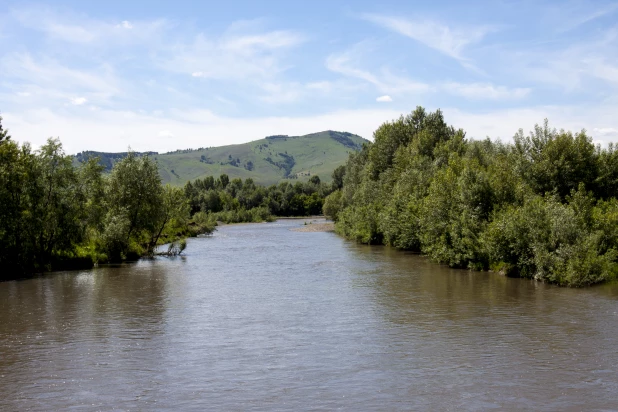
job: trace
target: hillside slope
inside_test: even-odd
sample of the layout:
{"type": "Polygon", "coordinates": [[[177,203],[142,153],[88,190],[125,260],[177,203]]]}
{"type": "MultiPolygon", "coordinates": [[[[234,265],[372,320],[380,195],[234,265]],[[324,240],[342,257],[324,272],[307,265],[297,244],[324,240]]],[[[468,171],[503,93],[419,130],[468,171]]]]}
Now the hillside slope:
{"type": "MultiPolygon", "coordinates": [[[[345,163],[350,152],[359,151],[366,140],[359,136],[344,132],[326,131],[302,136],[270,136],[263,139],[241,144],[217,147],[183,150],[162,154],[149,152],[150,156],[157,160],[161,177],[164,183],[175,185],[183,185],[188,181],[211,175],[218,176],[224,173],[232,179],[238,177],[244,179],[251,177],[257,183],[267,185],[276,183],[283,179],[299,179],[306,180],[313,175],[319,175],[322,181],[330,181],[332,172],[336,167],[345,163]]],[[[113,163],[126,155],[126,153],[83,152],[76,155],[76,161],[80,161],[89,156],[100,156],[102,164],[111,169],[113,163]]]]}

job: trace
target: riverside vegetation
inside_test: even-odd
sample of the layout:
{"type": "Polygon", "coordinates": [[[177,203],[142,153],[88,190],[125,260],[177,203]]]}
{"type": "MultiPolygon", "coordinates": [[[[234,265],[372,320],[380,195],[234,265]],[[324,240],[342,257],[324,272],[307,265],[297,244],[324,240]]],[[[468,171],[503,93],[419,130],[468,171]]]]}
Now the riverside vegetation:
{"type": "Polygon", "coordinates": [[[606,148],[595,145],[585,131],[577,133],[551,129],[546,121],[527,136],[520,130],[511,143],[466,140],[464,131],[447,125],[440,110],[429,114],[419,106],[415,111],[394,121],[385,123],[374,132],[374,143],[365,145],[361,152],[351,155],[346,166],[343,186],[325,200],[324,211],[336,220],[336,230],[346,237],[367,244],[382,244],[424,253],[434,260],[454,267],[498,271],[505,274],[576,287],[614,280],[618,271],[618,152],[612,143],[606,148]]]}
{"type": "Polygon", "coordinates": [[[97,262],[119,261],[154,255],[159,244],[170,243],[169,255],[181,252],[186,244],[183,238],[213,231],[217,221],[229,223],[270,221],[276,216],[306,216],[321,213],[334,218],[338,234],[363,243],[388,245],[425,254],[436,261],[453,267],[486,270],[569,286],[585,286],[618,278],[618,152],[612,143],[606,149],[594,144],[584,131],[575,134],[549,128],[547,121],[526,136],[520,129],[512,143],[466,140],[464,131],[447,125],[440,110],[430,114],[420,107],[410,114],[382,125],[374,134],[374,143],[364,143],[360,151],[351,153],[346,165],[334,169],[331,182],[324,184],[316,174],[307,181],[286,181],[266,187],[257,184],[251,179],[230,178],[225,174],[197,179],[181,188],[163,186],[156,162],[146,155],[131,153],[115,162],[109,175],[95,157],[76,164],[64,153],[58,140],[51,139],[39,150],[13,142],[0,123],[0,265],[5,275],[80,266],[91,266],[97,262]]]}
{"type": "Polygon", "coordinates": [[[225,173],[216,179],[210,176],[187,183],[183,189],[162,184],[157,162],[149,155],[129,152],[115,162],[108,174],[97,156],[87,157],[76,163],[72,156],[66,155],[58,139],[50,139],[38,150],[33,150],[28,143],[19,144],[11,140],[7,130],[3,129],[0,116],[0,254],[1,280],[42,271],[90,267],[97,263],[116,262],[161,254],[173,255],[181,253],[186,245],[186,237],[212,232],[218,221],[229,223],[271,221],[274,216],[304,216],[321,213],[324,198],[334,190],[341,188],[341,175],[335,175],[336,182],[324,184],[316,174],[307,181],[285,182],[267,187],[256,185],[252,179],[229,178],[225,173]],[[170,245],[167,251],[159,252],[157,247],[166,243],[170,245]]]}
{"type": "Polygon", "coordinates": [[[58,139],[50,139],[37,151],[27,143],[21,145],[11,140],[7,130],[2,128],[0,119],[0,269],[0,280],[46,270],[91,267],[97,262],[113,262],[155,255],[157,245],[172,242],[167,254],[179,254],[185,247],[184,237],[213,231],[212,223],[196,219],[190,221],[190,210],[182,189],[162,185],[155,162],[146,156],[139,157],[132,153],[117,163],[109,175],[103,175],[102,168],[94,157],[77,168],[72,163],[72,157],[65,154],[58,139]]]}
{"type": "Polygon", "coordinates": [[[239,178],[231,179],[225,173],[216,179],[211,176],[186,183],[184,192],[189,204],[193,217],[201,215],[202,219],[220,221],[227,223],[254,222],[271,221],[276,216],[282,217],[318,215],[322,213],[324,199],[332,192],[341,188],[344,168],[340,166],[333,174],[333,181],[327,184],[321,181],[318,175],[311,176],[308,182],[297,181],[293,183],[286,181],[267,187],[255,184],[251,178],[243,180],[239,178]]]}

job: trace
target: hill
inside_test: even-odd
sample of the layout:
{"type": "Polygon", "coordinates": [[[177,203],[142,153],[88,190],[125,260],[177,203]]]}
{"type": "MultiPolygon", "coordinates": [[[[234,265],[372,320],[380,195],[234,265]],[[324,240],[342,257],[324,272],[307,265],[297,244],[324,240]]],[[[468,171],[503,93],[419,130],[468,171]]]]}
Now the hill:
{"type": "MultiPolygon", "coordinates": [[[[338,166],[344,164],[347,160],[349,153],[360,150],[366,140],[359,136],[345,132],[325,131],[302,136],[277,135],[242,144],[214,147],[182,150],[161,154],[155,152],[139,153],[140,155],[147,154],[157,160],[162,181],[174,185],[183,185],[188,181],[212,175],[217,176],[225,173],[232,179],[237,177],[242,179],[251,178],[257,183],[267,185],[276,183],[283,179],[299,179],[306,180],[313,175],[319,175],[322,181],[330,182],[332,171],[338,166]]],[[[91,156],[98,156],[107,170],[111,170],[114,163],[128,154],[86,151],[75,155],[76,161],[82,161],[91,156]]]]}

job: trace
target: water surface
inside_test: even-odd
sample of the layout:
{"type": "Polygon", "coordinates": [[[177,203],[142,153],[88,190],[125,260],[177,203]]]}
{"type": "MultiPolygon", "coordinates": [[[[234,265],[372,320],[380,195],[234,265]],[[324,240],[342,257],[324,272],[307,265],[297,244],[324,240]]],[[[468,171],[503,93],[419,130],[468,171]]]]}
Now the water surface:
{"type": "Polygon", "coordinates": [[[581,290],[567,289],[492,274],[454,270],[430,263],[423,257],[386,248],[356,245],[329,233],[301,233],[288,230],[303,224],[303,220],[286,220],[273,223],[223,226],[213,237],[189,240],[186,255],[86,271],[48,274],[34,279],[0,283],[0,410],[316,410],[618,410],[618,287],[612,285],[581,290]]]}

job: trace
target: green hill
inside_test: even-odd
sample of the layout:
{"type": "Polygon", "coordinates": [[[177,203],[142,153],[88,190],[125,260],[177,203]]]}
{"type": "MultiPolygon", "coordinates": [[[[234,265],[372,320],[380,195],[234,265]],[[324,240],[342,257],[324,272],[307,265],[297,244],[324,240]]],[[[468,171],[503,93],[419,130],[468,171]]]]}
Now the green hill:
{"type": "MultiPolygon", "coordinates": [[[[302,136],[277,135],[242,144],[216,147],[182,150],[161,154],[154,152],[146,153],[158,161],[160,175],[164,183],[175,185],[183,185],[188,181],[211,175],[218,176],[225,173],[232,179],[238,177],[244,179],[251,177],[256,183],[267,185],[276,183],[284,179],[299,179],[306,180],[313,175],[319,175],[322,181],[330,181],[332,172],[336,167],[345,163],[350,152],[359,151],[366,139],[346,132],[326,131],[302,136]]],[[[124,157],[126,153],[110,153],[86,151],[75,155],[76,161],[82,161],[90,156],[98,156],[106,169],[111,170],[114,162],[124,157]]]]}

